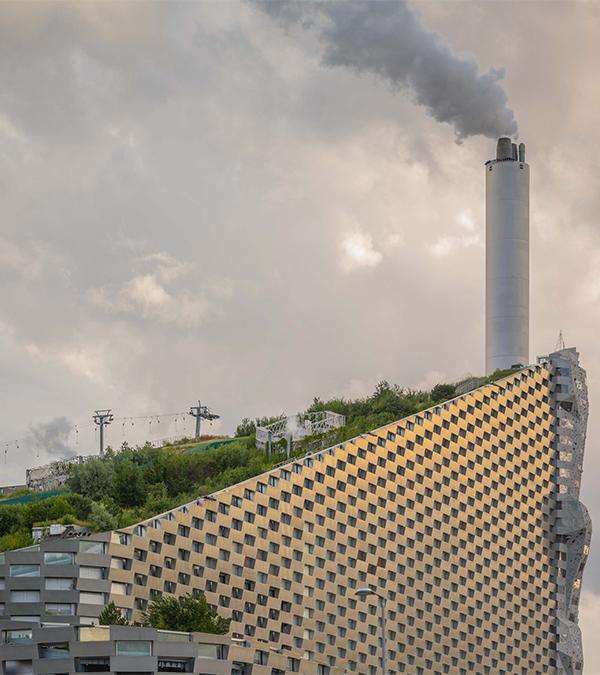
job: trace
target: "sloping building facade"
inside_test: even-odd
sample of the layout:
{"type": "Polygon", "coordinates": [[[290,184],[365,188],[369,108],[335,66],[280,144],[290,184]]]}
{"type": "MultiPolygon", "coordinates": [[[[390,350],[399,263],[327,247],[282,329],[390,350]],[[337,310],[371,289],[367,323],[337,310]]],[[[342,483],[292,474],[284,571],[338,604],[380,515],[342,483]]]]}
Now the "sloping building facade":
{"type": "Polygon", "coordinates": [[[232,633],[241,651],[236,673],[282,675],[290,672],[379,674],[381,653],[378,597],[358,597],[355,591],[370,585],[385,601],[388,673],[520,673],[580,674],[583,667],[577,612],[582,573],[590,542],[590,519],[578,499],[587,417],[585,376],[575,350],[568,349],[441,405],[274,470],[128,528],[105,534],[47,540],[37,548],[12,552],[0,559],[0,610],[8,620],[93,624],[106,602],[112,600],[135,622],[151,600],[162,594],[182,595],[202,590],[221,614],[232,618],[232,633]]]}

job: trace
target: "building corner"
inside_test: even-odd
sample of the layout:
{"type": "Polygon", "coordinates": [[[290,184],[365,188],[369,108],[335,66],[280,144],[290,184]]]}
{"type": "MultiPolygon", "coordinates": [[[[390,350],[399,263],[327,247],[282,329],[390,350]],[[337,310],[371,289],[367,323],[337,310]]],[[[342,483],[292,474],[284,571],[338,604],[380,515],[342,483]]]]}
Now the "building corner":
{"type": "Polygon", "coordinates": [[[589,515],[586,508],[579,499],[588,417],[588,396],[585,371],[579,364],[579,354],[575,348],[568,348],[549,354],[549,365],[553,382],[552,403],[556,426],[554,444],[556,455],[557,486],[555,532],[556,599],[557,674],[562,675],[583,675],[583,653],[581,632],[578,623],[578,614],[582,577],[589,550],[592,529],[589,515]]]}

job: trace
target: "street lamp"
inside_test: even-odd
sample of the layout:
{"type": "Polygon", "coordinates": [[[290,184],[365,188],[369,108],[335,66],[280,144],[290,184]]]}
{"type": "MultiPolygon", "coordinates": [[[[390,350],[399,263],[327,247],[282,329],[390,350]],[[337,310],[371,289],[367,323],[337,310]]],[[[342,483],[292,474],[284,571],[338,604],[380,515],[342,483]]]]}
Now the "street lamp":
{"type": "Polygon", "coordinates": [[[380,607],[381,640],[382,656],[381,655],[382,675],[388,675],[387,662],[386,622],[386,599],[370,587],[367,587],[356,590],[356,596],[365,597],[370,595],[374,595],[378,598],[380,607]]]}

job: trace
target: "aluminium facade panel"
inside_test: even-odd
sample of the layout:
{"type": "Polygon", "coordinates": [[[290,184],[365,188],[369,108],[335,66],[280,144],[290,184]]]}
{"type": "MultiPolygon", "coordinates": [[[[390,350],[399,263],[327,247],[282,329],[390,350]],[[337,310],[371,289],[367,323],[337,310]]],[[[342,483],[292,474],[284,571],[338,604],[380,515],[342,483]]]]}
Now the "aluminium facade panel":
{"type": "Polygon", "coordinates": [[[182,595],[201,590],[222,615],[232,618],[231,630],[241,649],[253,651],[252,674],[356,672],[371,675],[380,671],[379,610],[376,597],[357,598],[356,589],[369,585],[385,598],[389,673],[582,673],[582,659],[577,610],[582,571],[589,545],[590,521],[578,498],[587,412],[584,375],[575,350],[561,350],[541,362],[431,409],[393,423],[319,453],[290,462],[267,473],[122,530],[79,538],[47,540],[38,551],[9,552],[1,569],[6,589],[0,593],[7,617],[20,611],[7,593],[13,588],[40,588],[42,603],[26,612],[38,612],[41,621],[57,620],[41,580],[50,573],[43,553],[62,549],[73,551],[79,604],[72,617],[62,616],[59,621],[92,622],[102,605],[81,601],[81,592],[96,589],[123,609],[131,620],[139,621],[148,602],[162,594],[182,595]],[[37,563],[40,577],[11,577],[11,565],[37,563]],[[98,581],[82,576],[84,568],[102,570],[98,581]]]}

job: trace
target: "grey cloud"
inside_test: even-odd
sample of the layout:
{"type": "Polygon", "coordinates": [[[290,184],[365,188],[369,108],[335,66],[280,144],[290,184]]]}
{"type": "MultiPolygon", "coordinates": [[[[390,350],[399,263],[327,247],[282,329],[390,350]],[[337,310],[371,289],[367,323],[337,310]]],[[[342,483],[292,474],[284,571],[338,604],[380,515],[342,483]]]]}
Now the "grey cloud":
{"type": "Polygon", "coordinates": [[[347,67],[357,72],[377,75],[395,88],[412,92],[417,103],[423,106],[435,120],[453,125],[458,141],[479,134],[492,138],[504,135],[516,135],[518,130],[513,111],[507,106],[507,95],[500,83],[505,73],[502,69],[491,68],[488,72],[480,73],[475,58],[454,55],[438,35],[427,31],[404,0],[379,0],[375,2],[360,0],[348,0],[344,2],[276,2],[259,0],[257,4],[285,24],[296,22],[317,32],[324,47],[323,61],[324,65],[347,67]]]}
{"type": "Polygon", "coordinates": [[[47,422],[42,422],[31,425],[25,438],[25,444],[31,450],[38,451],[49,456],[53,459],[70,457],[76,454],[72,447],[69,444],[69,439],[73,426],[66,417],[57,417],[47,422]]]}
{"type": "Polygon", "coordinates": [[[193,265],[183,262],[164,252],[147,255],[133,261],[133,267],[141,267],[121,287],[95,287],[89,289],[87,295],[90,302],[106,311],[129,314],[146,319],[183,326],[198,326],[219,316],[224,305],[228,304],[233,292],[233,285],[229,279],[203,279],[195,270],[193,265]],[[188,284],[181,284],[181,277],[187,277],[184,281],[188,284]]]}

